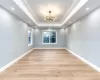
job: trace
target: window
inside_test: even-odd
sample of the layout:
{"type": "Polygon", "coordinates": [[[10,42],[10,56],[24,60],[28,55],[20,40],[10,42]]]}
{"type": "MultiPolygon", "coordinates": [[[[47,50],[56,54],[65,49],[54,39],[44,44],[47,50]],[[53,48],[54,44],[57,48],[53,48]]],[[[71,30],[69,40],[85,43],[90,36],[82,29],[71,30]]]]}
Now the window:
{"type": "Polygon", "coordinates": [[[28,32],[28,46],[32,45],[32,30],[29,29],[28,32]]]}
{"type": "Polygon", "coordinates": [[[56,31],[43,31],[43,36],[42,34],[43,39],[43,43],[46,44],[54,44],[58,41],[56,39],[57,35],[56,31]]]}

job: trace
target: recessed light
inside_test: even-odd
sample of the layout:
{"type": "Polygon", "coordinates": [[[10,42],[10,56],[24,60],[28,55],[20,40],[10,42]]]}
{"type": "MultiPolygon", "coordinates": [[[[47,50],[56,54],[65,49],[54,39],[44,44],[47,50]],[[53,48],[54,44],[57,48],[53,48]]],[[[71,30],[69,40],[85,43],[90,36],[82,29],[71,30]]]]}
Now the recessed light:
{"type": "MultiPolygon", "coordinates": [[[[87,0],[80,0],[78,4],[76,6],[69,14],[67,18],[63,21],[62,25],[63,25],[75,14],[80,10],[78,9],[80,9],[89,1],[87,0]]],[[[76,1],[77,0],[75,0],[75,1],[76,1]]]]}
{"type": "Polygon", "coordinates": [[[91,9],[90,8],[86,8],[87,11],[91,9]]]}
{"type": "Polygon", "coordinates": [[[10,9],[15,10],[15,8],[13,7],[10,9]]]}

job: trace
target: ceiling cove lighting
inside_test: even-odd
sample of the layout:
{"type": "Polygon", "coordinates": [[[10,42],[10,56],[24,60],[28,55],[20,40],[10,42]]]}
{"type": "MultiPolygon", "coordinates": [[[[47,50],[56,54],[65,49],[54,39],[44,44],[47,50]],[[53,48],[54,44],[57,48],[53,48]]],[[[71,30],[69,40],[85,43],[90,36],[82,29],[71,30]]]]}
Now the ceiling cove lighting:
{"type": "MultiPolygon", "coordinates": [[[[63,26],[66,22],[68,22],[69,19],[79,10],[89,1],[87,0],[80,0],[80,1],[76,6],[69,14],[62,23],[57,23],[55,24],[49,23],[49,25],[59,27],[63,26]]],[[[48,23],[38,23],[38,22],[29,11],[26,6],[25,6],[23,2],[25,0],[12,0],[26,13],[27,17],[28,15],[30,19],[38,26],[48,26],[48,23]]],[[[51,8],[51,10],[50,10],[46,7],[45,7],[48,13],[48,10],[53,12],[52,10],[53,10],[55,11],[53,6],[53,8],[51,8]]],[[[59,11],[59,9],[60,8],[55,8],[56,9],[56,13],[59,14],[59,12],[61,13],[61,11],[59,11]]],[[[41,10],[44,12],[42,8],[41,10]]],[[[51,6],[50,4],[49,6],[51,6]]],[[[45,10],[45,9],[44,8],[44,10],[45,10]]],[[[45,14],[45,16],[46,16],[46,15],[45,14]]],[[[54,14],[54,16],[55,16],[55,15],[54,14]]],[[[56,14],[56,16],[57,16],[57,15],[56,14]]]]}
{"type": "Polygon", "coordinates": [[[22,0],[13,0],[25,13],[28,17],[29,16],[30,19],[37,25],[38,25],[38,22],[34,19],[32,15],[24,4],[22,0]]]}
{"type": "Polygon", "coordinates": [[[88,1],[89,0],[80,0],[80,1],[77,5],[69,14],[67,18],[63,21],[62,25],[64,25],[73,15],[85,5],[88,1]]]}

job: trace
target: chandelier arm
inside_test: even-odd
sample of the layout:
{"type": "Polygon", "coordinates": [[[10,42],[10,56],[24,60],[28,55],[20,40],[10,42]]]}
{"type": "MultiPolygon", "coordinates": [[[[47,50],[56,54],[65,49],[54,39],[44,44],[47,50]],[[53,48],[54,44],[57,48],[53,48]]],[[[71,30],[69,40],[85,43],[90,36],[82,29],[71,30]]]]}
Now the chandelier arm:
{"type": "Polygon", "coordinates": [[[44,19],[49,22],[54,22],[56,19],[57,18],[51,15],[51,13],[53,12],[49,11],[49,16],[46,16],[44,19]]]}

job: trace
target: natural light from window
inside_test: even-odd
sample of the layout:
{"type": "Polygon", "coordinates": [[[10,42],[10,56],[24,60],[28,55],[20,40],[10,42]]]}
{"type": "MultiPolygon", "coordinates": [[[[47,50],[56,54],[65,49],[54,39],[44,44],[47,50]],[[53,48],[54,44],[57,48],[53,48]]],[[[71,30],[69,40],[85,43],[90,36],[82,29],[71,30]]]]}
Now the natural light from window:
{"type": "Polygon", "coordinates": [[[57,42],[57,35],[56,31],[43,31],[43,36],[42,34],[43,40],[43,44],[56,44],[57,42]]]}
{"type": "Polygon", "coordinates": [[[28,31],[28,46],[31,46],[32,44],[32,30],[30,28],[28,31]]]}

